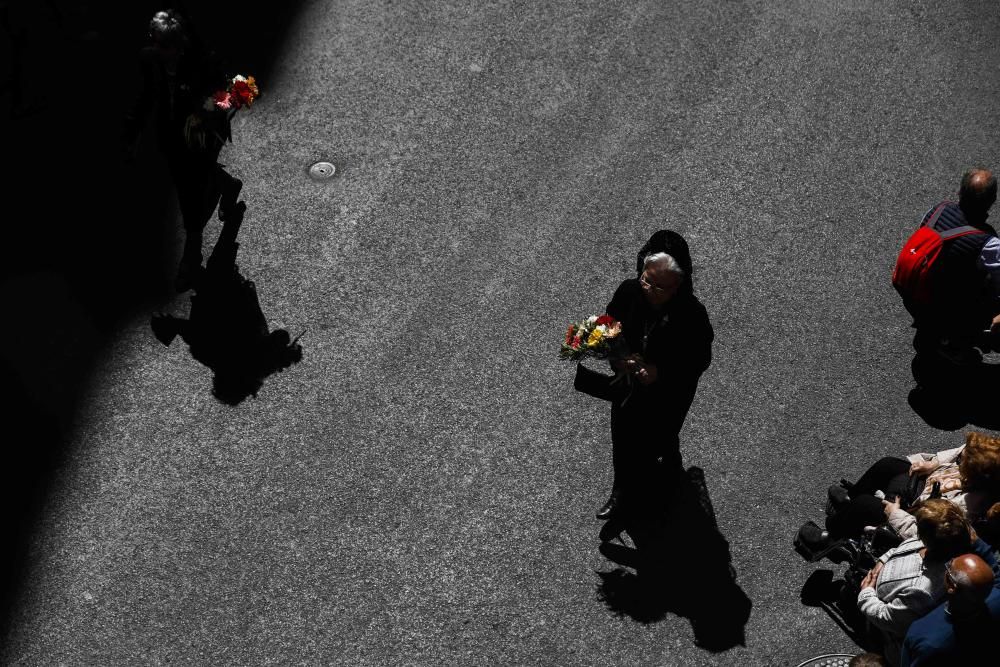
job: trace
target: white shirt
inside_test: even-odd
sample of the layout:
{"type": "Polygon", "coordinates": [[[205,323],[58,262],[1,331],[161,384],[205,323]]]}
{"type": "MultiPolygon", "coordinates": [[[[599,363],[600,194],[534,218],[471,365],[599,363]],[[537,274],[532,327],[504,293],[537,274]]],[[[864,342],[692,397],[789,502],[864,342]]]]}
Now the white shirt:
{"type": "Polygon", "coordinates": [[[1000,300],[1000,238],[991,236],[982,249],[979,260],[981,264],[988,276],[991,291],[994,299],[1000,300]]]}

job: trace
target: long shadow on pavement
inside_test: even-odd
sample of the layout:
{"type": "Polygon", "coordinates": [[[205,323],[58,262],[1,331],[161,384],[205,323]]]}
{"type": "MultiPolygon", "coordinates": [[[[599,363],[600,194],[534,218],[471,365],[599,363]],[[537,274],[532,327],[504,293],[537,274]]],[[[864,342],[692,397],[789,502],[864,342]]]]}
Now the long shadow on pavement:
{"type": "MultiPolygon", "coordinates": [[[[94,362],[130,316],[170,297],[176,226],[170,218],[171,187],[159,157],[147,148],[133,168],[125,164],[121,142],[124,116],[139,82],[138,52],[146,40],[149,19],[155,11],[177,2],[100,3],[86,0],[53,0],[40,3],[5,3],[0,22],[0,139],[6,164],[14,168],[4,184],[6,256],[0,267],[0,288],[6,325],[0,328],[0,415],[6,436],[0,452],[0,534],[5,542],[0,559],[0,637],[7,634],[13,603],[20,591],[33,529],[57,469],[64,464],[74,423],[87,417],[79,410],[94,362]]],[[[269,72],[301,4],[300,0],[278,3],[251,0],[192,4],[189,13],[204,39],[241,72],[256,74],[266,96],[269,72]]]]}
{"type": "Polygon", "coordinates": [[[226,220],[219,238],[206,265],[196,279],[189,318],[183,319],[167,315],[154,315],[150,324],[159,342],[168,346],[179,335],[189,346],[192,356],[214,372],[213,395],[226,404],[237,405],[250,395],[255,397],[266,377],[302,360],[302,349],[284,328],[270,331],[260,305],[255,283],[242,275],[236,263],[238,247],[237,236],[247,206],[242,201],[226,220]]]}
{"type": "Polygon", "coordinates": [[[993,430],[1000,429],[1000,364],[983,363],[962,367],[956,367],[943,362],[918,356],[913,359],[912,372],[917,385],[909,394],[908,401],[911,407],[928,425],[941,430],[954,431],[970,425],[993,430]]]}
{"type": "Polygon", "coordinates": [[[604,541],[601,546],[601,553],[622,567],[598,573],[601,579],[597,596],[614,612],[645,624],[656,622],[673,613],[691,620],[697,646],[713,652],[721,652],[745,643],[745,628],[753,604],[737,583],[727,541],[718,528],[703,472],[700,468],[692,467],[678,476],[679,481],[659,514],[645,512],[642,519],[627,522],[624,529],[635,547],[604,541]]]}

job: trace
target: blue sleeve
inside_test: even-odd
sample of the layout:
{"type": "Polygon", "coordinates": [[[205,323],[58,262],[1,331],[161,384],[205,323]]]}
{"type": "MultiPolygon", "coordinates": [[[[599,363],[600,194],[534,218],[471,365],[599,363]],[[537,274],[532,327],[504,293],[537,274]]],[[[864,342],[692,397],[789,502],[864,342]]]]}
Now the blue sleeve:
{"type": "Polygon", "coordinates": [[[988,544],[980,538],[977,538],[973,544],[973,550],[975,554],[979,556],[990,566],[994,573],[994,587],[1000,587],[1000,561],[998,561],[996,551],[988,544]]]}

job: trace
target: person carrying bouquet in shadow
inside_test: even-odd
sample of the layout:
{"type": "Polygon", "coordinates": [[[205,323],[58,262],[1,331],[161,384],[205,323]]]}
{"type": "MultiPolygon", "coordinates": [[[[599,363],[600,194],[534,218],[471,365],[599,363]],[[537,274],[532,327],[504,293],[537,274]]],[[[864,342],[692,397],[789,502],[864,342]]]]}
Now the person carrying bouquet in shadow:
{"type": "Polygon", "coordinates": [[[142,81],[140,92],[125,120],[124,135],[128,159],[134,159],[145,122],[153,115],[157,145],[165,157],[169,173],[175,186],[185,231],[185,246],[175,286],[178,291],[188,290],[202,260],[202,232],[218,201],[220,221],[225,219],[235,207],[242,185],[240,180],[229,175],[217,161],[223,145],[231,139],[230,121],[232,110],[217,108],[211,100],[229,85],[216,55],[206,50],[187,19],[178,9],[158,11],[149,23],[150,45],[140,52],[142,81]]]}
{"type": "Polygon", "coordinates": [[[302,350],[296,339],[292,340],[287,330],[281,329],[270,331],[261,309],[255,284],[241,275],[235,262],[239,245],[236,240],[246,209],[245,203],[240,201],[227,218],[215,247],[205,267],[200,269],[195,278],[189,319],[185,320],[168,315],[154,315],[150,324],[158,340],[168,347],[178,334],[189,346],[193,357],[214,371],[213,394],[221,401],[235,406],[249,395],[255,396],[266,377],[301,360],[302,350]]]}

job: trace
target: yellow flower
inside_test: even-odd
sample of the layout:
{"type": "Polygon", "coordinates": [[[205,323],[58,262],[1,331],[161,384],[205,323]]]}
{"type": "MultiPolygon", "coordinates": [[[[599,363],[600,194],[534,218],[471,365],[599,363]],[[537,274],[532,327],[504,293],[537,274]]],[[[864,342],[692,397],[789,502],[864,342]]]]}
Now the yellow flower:
{"type": "Polygon", "coordinates": [[[588,337],[587,342],[587,347],[593,347],[597,345],[603,337],[603,333],[600,328],[595,328],[588,337]]]}

